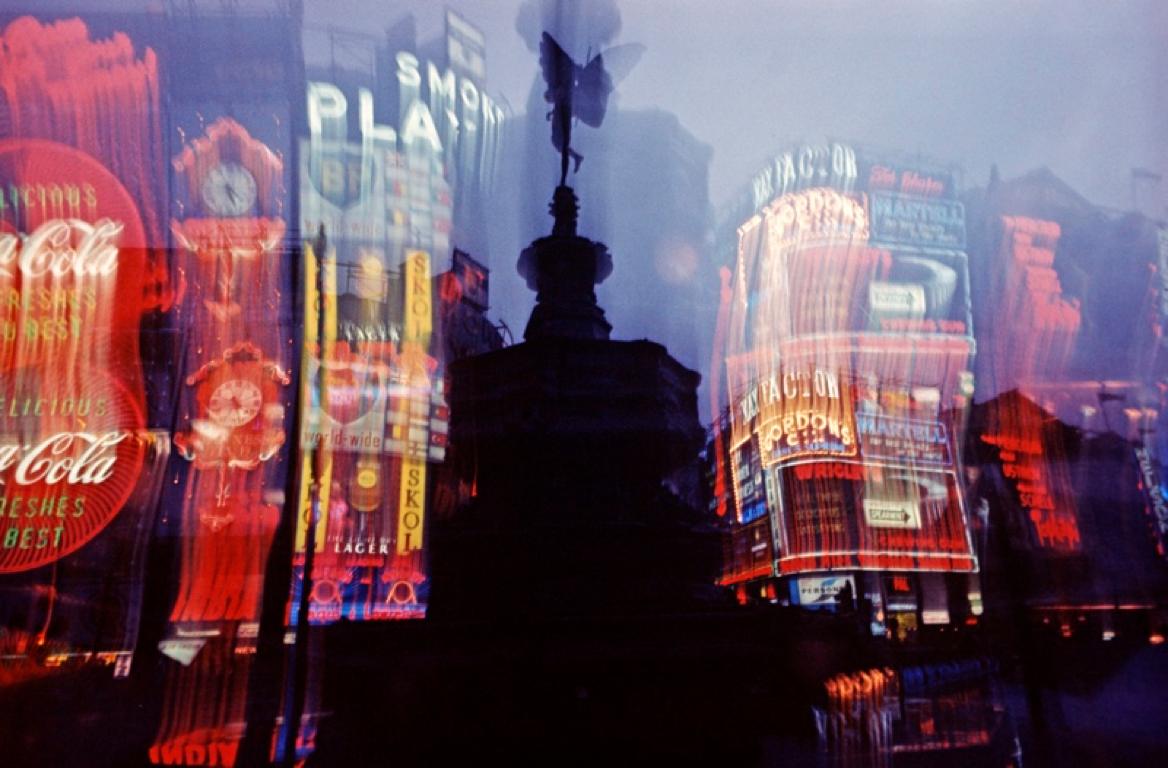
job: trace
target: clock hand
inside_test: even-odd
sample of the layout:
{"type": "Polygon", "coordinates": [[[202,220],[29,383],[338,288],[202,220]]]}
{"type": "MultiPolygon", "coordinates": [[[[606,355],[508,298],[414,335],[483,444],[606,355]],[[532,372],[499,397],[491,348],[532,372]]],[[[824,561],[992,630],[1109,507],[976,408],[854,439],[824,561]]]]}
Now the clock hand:
{"type": "Polygon", "coordinates": [[[225,184],[225,191],[230,200],[233,205],[237,204],[238,201],[237,196],[231,184],[225,184]]]}

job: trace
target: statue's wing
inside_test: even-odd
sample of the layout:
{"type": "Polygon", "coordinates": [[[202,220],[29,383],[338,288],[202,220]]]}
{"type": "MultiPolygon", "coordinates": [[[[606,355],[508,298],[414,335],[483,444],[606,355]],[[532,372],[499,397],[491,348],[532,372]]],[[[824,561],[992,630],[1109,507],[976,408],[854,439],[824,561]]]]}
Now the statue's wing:
{"type": "Polygon", "coordinates": [[[573,101],[573,112],[583,122],[593,127],[599,127],[606,113],[607,101],[613,90],[614,84],[625,77],[643,54],[645,47],[639,44],[629,44],[614,47],[596,56],[583,68],[578,71],[577,88],[573,101]]]}
{"type": "Polygon", "coordinates": [[[575,83],[576,66],[570,57],[548,33],[544,31],[540,45],[540,62],[544,79],[549,87],[544,98],[553,103],[562,98],[566,98],[570,94],[575,83]]]}
{"type": "Polygon", "coordinates": [[[602,55],[598,55],[578,72],[577,85],[573,98],[573,114],[586,124],[595,127],[599,127],[605,115],[608,99],[613,89],[613,81],[604,67],[602,55]]]}
{"type": "Polygon", "coordinates": [[[612,47],[603,51],[604,65],[614,84],[622,81],[639,61],[646,49],[644,45],[637,43],[631,43],[612,47]]]}

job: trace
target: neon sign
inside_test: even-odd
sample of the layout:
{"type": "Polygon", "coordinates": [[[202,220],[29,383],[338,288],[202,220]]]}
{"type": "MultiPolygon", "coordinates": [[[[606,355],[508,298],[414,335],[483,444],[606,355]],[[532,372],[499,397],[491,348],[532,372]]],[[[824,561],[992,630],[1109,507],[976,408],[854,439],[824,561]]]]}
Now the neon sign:
{"type": "Polygon", "coordinates": [[[868,170],[867,181],[868,190],[885,190],[924,197],[951,197],[954,191],[952,177],[949,173],[927,172],[911,168],[903,168],[874,162],[868,170]]]}
{"type": "MultiPolygon", "coordinates": [[[[399,501],[396,551],[400,556],[422,549],[426,486],[426,457],[429,443],[427,439],[422,445],[415,445],[403,459],[399,501]]],[[[407,357],[416,357],[428,346],[432,328],[432,298],[429,254],[423,251],[414,251],[407,255],[406,264],[405,344],[407,357]]],[[[412,389],[417,389],[428,404],[430,389],[424,366],[415,361],[406,367],[412,389]]],[[[410,409],[409,401],[403,399],[403,408],[410,409]]]]}
{"type": "Polygon", "coordinates": [[[1161,556],[1168,555],[1168,504],[1165,500],[1160,484],[1155,466],[1146,447],[1138,445],[1135,449],[1135,454],[1141,475],[1142,483],[1150,501],[1153,526],[1155,531],[1158,551],[1161,556]]]}
{"type": "MultiPolygon", "coordinates": [[[[423,81],[419,60],[411,53],[403,51],[395,55],[396,74],[406,105],[399,128],[374,122],[374,104],[372,92],[365,88],[358,89],[358,120],[363,141],[370,143],[376,141],[395,149],[400,141],[406,147],[419,140],[425,141],[435,153],[444,151],[441,135],[457,136],[459,127],[463,127],[463,135],[473,137],[481,126],[491,129],[492,139],[497,142],[499,138],[496,128],[504,119],[504,111],[469,78],[457,78],[453,70],[448,69],[441,73],[432,62],[427,62],[425,81],[430,95],[429,105],[420,98],[419,91],[423,81]]],[[[341,139],[348,134],[347,118],[348,102],[343,92],[332,84],[313,81],[308,86],[308,116],[310,133],[331,139],[341,139]]]]}
{"type": "Polygon", "coordinates": [[[917,246],[963,250],[966,239],[964,204],[958,201],[920,198],[912,196],[877,191],[871,193],[871,235],[873,243],[903,243],[917,246]]]}
{"type": "Polygon", "coordinates": [[[118,242],[124,225],[107,219],[102,219],[92,224],[78,219],[45,221],[27,236],[0,233],[0,275],[13,278],[17,269],[27,280],[48,276],[63,277],[71,273],[78,277],[102,277],[112,275],[117,270],[118,242]]]}
{"type": "Polygon", "coordinates": [[[948,431],[945,425],[939,421],[926,421],[892,418],[882,414],[863,411],[856,414],[856,423],[863,455],[867,459],[880,458],[909,462],[948,466],[952,464],[948,431]]]}
{"type": "Polygon", "coordinates": [[[816,188],[800,193],[782,196],[767,208],[768,235],[772,242],[778,244],[836,238],[866,240],[868,235],[868,219],[862,201],[828,188],[816,188]]]}
{"type": "Polygon", "coordinates": [[[838,462],[807,461],[779,468],[781,500],[778,536],[781,549],[777,561],[779,574],[791,574],[828,569],[862,569],[930,571],[974,571],[977,567],[965,521],[963,501],[954,472],[921,470],[905,466],[867,465],[852,461],[838,462]]]}
{"type": "Polygon", "coordinates": [[[854,456],[857,449],[855,426],[849,386],[842,386],[838,374],[819,368],[774,373],[749,389],[744,397],[740,399],[734,412],[738,433],[745,425],[755,422],[763,464],[769,465],[785,459],[812,454],[854,456]]]}
{"type": "Polygon", "coordinates": [[[972,348],[964,210],[954,198],[953,174],[873,164],[842,144],[808,146],[781,155],[753,180],[749,194],[737,201],[740,214],[749,200],[754,208],[738,220],[736,269],[719,314],[718,339],[724,346],[731,436],[729,457],[739,523],[754,515],[754,504],[765,505],[773,524],[776,576],[836,569],[974,571],[977,565],[964,512],[952,422],[940,414],[968,402],[967,371],[972,348]]]}
{"type": "Polygon", "coordinates": [[[805,145],[795,150],[782,152],[774,157],[767,167],[758,173],[751,182],[752,210],[757,210],[776,197],[805,188],[830,186],[850,190],[857,177],[856,153],[850,146],[838,143],[827,145],[805,145]]]}
{"type": "MultiPolygon", "coordinates": [[[[444,162],[447,179],[461,176],[475,181],[485,191],[494,177],[502,142],[504,111],[474,81],[449,68],[441,71],[431,62],[427,62],[424,76],[421,63],[414,54],[402,50],[394,56],[399,97],[397,125],[376,123],[373,93],[367,88],[357,88],[357,121],[360,143],[353,146],[351,163],[319,153],[310,160],[312,174],[326,198],[338,203],[338,192],[349,202],[368,197],[372,191],[374,158],[384,153],[425,151],[444,162]]],[[[307,93],[308,126],[312,145],[333,150],[348,146],[350,101],[342,90],[329,82],[309,81],[307,93]]]]}
{"type": "Polygon", "coordinates": [[[76,485],[99,485],[111,477],[117,460],[116,452],[109,450],[130,436],[115,429],[101,435],[88,432],[59,432],[48,437],[38,444],[24,446],[12,445],[0,447],[0,473],[14,467],[10,479],[14,484],[31,485],[42,481],[47,486],[63,482],[76,485]]]}
{"type": "Polygon", "coordinates": [[[1037,379],[1056,380],[1062,376],[1073,354],[1075,340],[1082,321],[1079,298],[1065,298],[1057,271],[1053,267],[1061,229],[1055,222],[1019,217],[1003,216],[1001,220],[1002,236],[993,271],[994,281],[993,291],[1001,296],[1000,305],[1004,310],[990,321],[1003,323],[992,336],[994,343],[992,358],[996,379],[1003,390],[1015,382],[1037,379]]]}
{"type": "MultiPolygon", "coordinates": [[[[116,428],[93,432],[82,430],[53,431],[22,442],[0,444],[0,573],[25,570],[43,565],[80,548],[110,523],[127,499],[141,471],[145,450],[134,431],[116,428]]],[[[128,416],[140,418],[127,401],[121,398],[100,420],[108,425],[128,416]]],[[[60,426],[87,419],[67,416],[56,418],[34,417],[36,421],[60,426]]],[[[19,370],[12,376],[18,387],[40,380],[36,374],[19,370]]],[[[13,421],[28,426],[29,419],[3,418],[4,432],[10,434],[13,421]]],[[[9,402],[28,401],[34,398],[19,395],[9,402]]],[[[90,370],[89,375],[101,380],[103,375],[90,370]]],[[[53,397],[49,399],[68,403],[64,398],[53,397]]],[[[96,415],[87,421],[98,421],[96,415]]]]}
{"type": "Polygon", "coordinates": [[[144,236],[137,209],[120,183],[92,158],[70,147],[45,141],[0,141],[0,192],[0,247],[0,573],[22,571],[48,564],[82,547],[109,525],[128,499],[142,471],[146,450],[137,339],[141,292],[141,248],[144,236]]]}
{"type": "Polygon", "coordinates": [[[208,728],[207,731],[197,735],[204,736],[203,740],[196,741],[188,734],[174,740],[152,745],[149,750],[148,755],[151,762],[156,765],[172,766],[234,766],[239,748],[239,741],[225,737],[212,739],[217,733],[208,728]]]}
{"type": "Polygon", "coordinates": [[[981,437],[983,442],[997,448],[1002,473],[1015,492],[1019,503],[1029,519],[1036,542],[1041,547],[1059,551],[1076,551],[1081,548],[1080,535],[1069,495],[1069,478],[1046,461],[1047,450],[1040,433],[1041,423],[1027,411],[1013,414],[1021,419],[1000,433],[987,433],[981,437]]]}

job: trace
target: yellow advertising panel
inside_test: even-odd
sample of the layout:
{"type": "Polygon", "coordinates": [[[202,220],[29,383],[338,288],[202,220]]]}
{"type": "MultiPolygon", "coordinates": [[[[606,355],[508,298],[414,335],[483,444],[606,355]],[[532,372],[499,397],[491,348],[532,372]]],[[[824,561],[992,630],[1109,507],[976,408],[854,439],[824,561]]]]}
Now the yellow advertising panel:
{"type": "MultiPolygon", "coordinates": [[[[320,419],[323,415],[320,407],[312,407],[312,399],[314,356],[311,348],[320,343],[323,360],[331,359],[335,346],[337,323],[337,276],[335,259],[325,258],[321,262],[311,245],[305,245],[305,320],[304,341],[305,353],[302,357],[301,372],[303,412],[311,419],[320,419]],[[323,302],[318,290],[317,269],[323,269],[323,302]],[[322,308],[324,313],[324,340],[320,341],[322,308]]],[[[319,479],[321,510],[330,510],[329,498],[332,485],[332,451],[311,449],[302,452],[299,503],[302,522],[307,520],[312,505],[311,486],[313,475],[319,479]],[[319,462],[313,472],[313,464],[319,457],[319,462]]],[[[315,549],[319,551],[325,547],[326,520],[319,520],[315,530],[315,549]]],[[[308,527],[299,524],[296,528],[296,551],[304,552],[308,527]]],[[[321,374],[319,384],[319,403],[327,402],[328,377],[321,374]]]]}
{"type": "Polygon", "coordinates": [[[422,549],[426,483],[426,464],[424,458],[404,457],[402,467],[402,480],[400,490],[396,550],[399,555],[422,549]]]}
{"type": "Polygon", "coordinates": [[[432,296],[430,276],[430,255],[424,251],[409,251],[405,261],[405,297],[404,340],[418,342],[423,348],[427,348],[432,330],[432,296]]]}
{"type": "MultiPolygon", "coordinates": [[[[403,345],[410,391],[423,392],[428,399],[429,388],[425,368],[420,358],[428,345],[432,327],[432,294],[430,276],[430,255],[424,251],[412,251],[407,254],[405,264],[405,313],[403,345]]],[[[426,451],[428,440],[424,433],[421,441],[412,440],[414,430],[407,427],[406,441],[408,448],[402,466],[396,541],[396,550],[399,555],[422,549],[426,488],[426,451]],[[410,444],[420,442],[420,446],[410,444]]],[[[410,399],[403,399],[402,406],[407,412],[405,424],[411,423],[408,414],[411,407],[410,399]]]]}

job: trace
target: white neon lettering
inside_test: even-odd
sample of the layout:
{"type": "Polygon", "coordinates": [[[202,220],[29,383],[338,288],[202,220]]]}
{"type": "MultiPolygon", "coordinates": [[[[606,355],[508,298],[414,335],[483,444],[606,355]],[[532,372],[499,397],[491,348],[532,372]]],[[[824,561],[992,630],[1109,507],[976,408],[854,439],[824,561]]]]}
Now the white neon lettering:
{"type": "Polygon", "coordinates": [[[63,277],[71,272],[80,277],[94,276],[101,277],[108,276],[116,272],[118,260],[118,241],[124,228],[124,224],[103,218],[92,224],[78,219],[54,219],[43,223],[32,233],[26,236],[14,234],[0,234],[0,275],[15,277],[11,267],[17,267],[26,278],[36,278],[48,275],[63,277]],[[24,244],[17,248],[22,239],[24,244]]]}
{"type": "Polygon", "coordinates": [[[364,88],[358,90],[359,102],[359,120],[363,143],[370,145],[379,141],[384,143],[392,148],[396,148],[397,134],[393,126],[374,124],[374,105],[372,92],[364,88]]]}
{"type": "Polygon", "coordinates": [[[63,481],[70,484],[93,485],[105,482],[113,473],[117,458],[113,448],[130,436],[128,432],[116,430],[99,435],[86,432],[60,432],[46,438],[39,443],[28,447],[9,446],[0,452],[0,470],[12,466],[17,456],[23,453],[13,473],[13,480],[22,486],[40,482],[50,485],[63,481]]]}
{"type": "Polygon", "coordinates": [[[415,56],[407,52],[403,51],[397,54],[395,58],[398,68],[397,77],[401,85],[416,88],[421,85],[421,76],[418,69],[419,61],[415,56]]]}
{"type": "Polygon", "coordinates": [[[436,154],[442,151],[442,145],[435,125],[429,110],[420,100],[415,99],[411,103],[403,121],[402,136],[404,143],[408,146],[419,140],[423,140],[429,143],[436,154]]]}
{"type": "Polygon", "coordinates": [[[438,113],[453,109],[456,99],[456,84],[454,72],[448,68],[441,76],[436,66],[431,62],[427,62],[427,69],[431,112],[438,113]]]}
{"type": "Polygon", "coordinates": [[[332,84],[317,82],[308,82],[308,118],[310,135],[325,137],[327,128],[328,139],[343,139],[347,132],[346,118],[347,101],[341,90],[332,84]]]}

